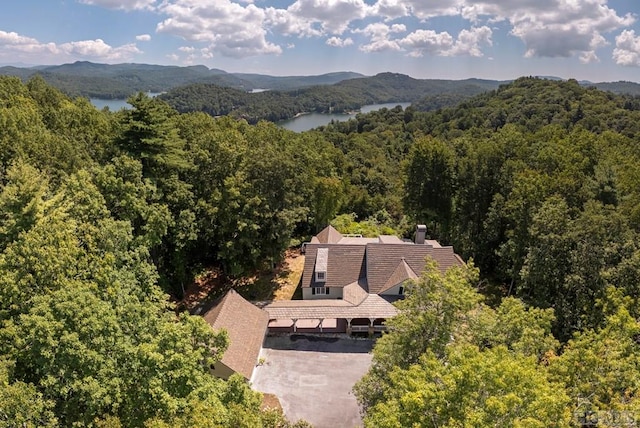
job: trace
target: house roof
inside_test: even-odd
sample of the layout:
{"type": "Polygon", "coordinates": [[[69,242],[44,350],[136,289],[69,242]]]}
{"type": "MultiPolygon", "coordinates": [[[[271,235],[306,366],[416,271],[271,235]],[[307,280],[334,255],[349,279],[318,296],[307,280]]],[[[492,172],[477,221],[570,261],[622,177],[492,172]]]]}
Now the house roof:
{"type": "Polygon", "coordinates": [[[356,305],[360,304],[365,300],[369,293],[365,289],[366,285],[359,281],[348,285],[343,288],[343,300],[351,304],[356,305]]]}
{"type": "Polygon", "coordinates": [[[393,236],[383,235],[377,238],[369,238],[345,237],[329,226],[317,235],[322,239],[313,239],[306,247],[306,257],[302,280],[302,287],[324,286],[329,287],[344,287],[357,282],[367,293],[378,294],[408,279],[416,279],[424,269],[427,257],[434,259],[443,273],[453,266],[463,265],[463,260],[454,252],[452,247],[444,247],[435,241],[430,240],[422,244],[403,241],[393,236]],[[322,248],[328,252],[326,282],[315,283],[316,258],[317,251],[322,248]]]}
{"type": "Polygon", "coordinates": [[[333,226],[329,225],[315,236],[312,239],[311,243],[318,243],[331,244],[338,243],[344,236],[338,232],[333,226]]]}
{"type": "Polygon", "coordinates": [[[222,358],[222,363],[246,378],[250,379],[261,349],[269,320],[269,314],[246,300],[234,290],[230,291],[202,316],[215,330],[225,329],[229,337],[229,346],[222,358]]]}
{"type": "Polygon", "coordinates": [[[433,259],[438,263],[439,270],[446,272],[450,267],[462,265],[462,260],[453,251],[453,247],[446,247],[434,248],[429,245],[406,244],[404,245],[389,245],[375,244],[367,246],[366,268],[367,272],[367,282],[370,293],[381,293],[394,274],[398,265],[403,259],[410,269],[416,274],[424,271],[427,256],[433,259]]]}
{"type": "Polygon", "coordinates": [[[317,286],[336,287],[343,287],[365,277],[364,264],[365,251],[366,247],[361,245],[321,244],[315,244],[311,243],[306,245],[305,262],[302,279],[302,287],[313,287],[317,286]],[[328,253],[326,271],[326,281],[316,283],[314,272],[317,270],[315,265],[317,252],[322,248],[328,248],[328,253]]]}
{"type": "Polygon", "coordinates": [[[330,299],[275,301],[267,304],[263,309],[269,313],[269,318],[273,320],[292,319],[336,319],[341,318],[345,319],[366,318],[391,318],[397,314],[397,308],[380,296],[372,294],[366,294],[365,298],[359,304],[355,305],[347,301],[330,299]]]}

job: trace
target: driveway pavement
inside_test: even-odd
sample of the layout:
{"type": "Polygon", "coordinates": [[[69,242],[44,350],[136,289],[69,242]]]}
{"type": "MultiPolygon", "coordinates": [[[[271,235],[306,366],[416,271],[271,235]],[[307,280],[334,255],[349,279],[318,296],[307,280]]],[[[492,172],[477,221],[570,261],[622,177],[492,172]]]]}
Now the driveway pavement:
{"type": "Polygon", "coordinates": [[[255,369],[252,380],[254,389],[262,392],[275,394],[279,399],[286,417],[294,422],[302,418],[318,428],[350,428],[363,425],[356,400],[351,391],[353,386],[368,370],[372,357],[370,352],[373,346],[373,341],[364,339],[349,339],[295,335],[278,337],[267,337],[260,355],[266,363],[255,369]]]}

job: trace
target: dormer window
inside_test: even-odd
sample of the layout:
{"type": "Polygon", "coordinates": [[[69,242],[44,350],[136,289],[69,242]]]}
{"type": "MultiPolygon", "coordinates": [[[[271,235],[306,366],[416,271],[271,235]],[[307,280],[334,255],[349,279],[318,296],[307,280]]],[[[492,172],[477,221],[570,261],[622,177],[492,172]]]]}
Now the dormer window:
{"type": "Polygon", "coordinates": [[[323,283],[326,282],[327,270],[328,258],[328,254],[329,248],[319,248],[316,253],[315,268],[315,282],[319,282],[323,283]]]}

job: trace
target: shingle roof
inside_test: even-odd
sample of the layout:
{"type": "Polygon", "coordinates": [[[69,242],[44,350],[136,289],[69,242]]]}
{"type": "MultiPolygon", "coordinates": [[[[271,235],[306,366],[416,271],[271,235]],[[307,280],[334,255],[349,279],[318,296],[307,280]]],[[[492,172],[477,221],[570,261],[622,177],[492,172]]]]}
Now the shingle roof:
{"type": "Polygon", "coordinates": [[[268,304],[263,309],[269,313],[269,319],[328,319],[347,318],[351,319],[358,318],[391,318],[397,314],[397,308],[380,296],[372,294],[366,294],[365,299],[357,305],[355,305],[343,300],[322,299],[312,300],[303,300],[275,301],[268,304]]]}
{"type": "Polygon", "coordinates": [[[388,281],[395,272],[396,268],[403,258],[410,269],[416,273],[420,273],[424,270],[426,257],[431,257],[437,262],[441,271],[444,272],[453,266],[457,266],[462,264],[461,259],[453,251],[453,247],[448,247],[434,248],[429,245],[420,245],[408,243],[401,245],[369,244],[366,248],[366,275],[369,292],[377,294],[383,291],[388,281]]]}
{"type": "Polygon", "coordinates": [[[398,237],[394,235],[381,235],[377,238],[380,243],[391,244],[401,244],[406,243],[403,241],[398,237]]]}
{"type": "Polygon", "coordinates": [[[336,243],[343,245],[365,245],[369,243],[374,243],[379,241],[378,238],[369,238],[354,236],[346,236],[341,239],[336,243]]]}
{"type": "Polygon", "coordinates": [[[234,290],[230,290],[215,306],[203,315],[204,319],[215,329],[224,329],[228,332],[229,340],[229,346],[221,361],[227,366],[247,379],[250,379],[261,349],[269,320],[269,314],[246,300],[234,290]]]}
{"type": "Polygon", "coordinates": [[[401,283],[407,280],[414,280],[418,278],[418,275],[411,268],[406,262],[403,257],[392,274],[388,279],[385,284],[380,291],[380,293],[384,292],[401,283]]]}
{"type": "Polygon", "coordinates": [[[366,297],[368,296],[368,292],[365,290],[366,286],[362,281],[358,281],[348,285],[343,288],[343,300],[354,305],[357,305],[363,302],[366,297]]]}
{"type": "Polygon", "coordinates": [[[365,276],[364,268],[365,246],[359,245],[323,244],[315,244],[311,243],[306,245],[305,262],[302,279],[302,287],[324,286],[329,287],[343,287],[357,281],[365,276]],[[326,282],[316,283],[314,274],[315,268],[316,255],[319,248],[328,248],[327,271],[326,282]]]}
{"type": "Polygon", "coordinates": [[[407,279],[415,279],[424,270],[426,257],[433,258],[438,264],[443,273],[452,266],[462,265],[463,261],[454,252],[452,247],[442,247],[436,242],[429,241],[423,245],[403,241],[396,237],[382,235],[378,238],[354,238],[344,237],[330,226],[318,234],[319,238],[306,245],[306,255],[301,287],[325,286],[330,287],[344,287],[357,282],[369,293],[378,294],[407,279]],[[317,252],[319,248],[328,248],[328,253],[326,282],[316,284],[314,271],[317,252]],[[399,266],[404,258],[406,267],[399,266]],[[321,241],[332,241],[326,244],[321,241]]]}
{"type": "MultiPolygon", "coordinates": [[[[344,236],[338,232],[333,226],[329,225],[315,236],[314,238],[316,238],[318,243],[331,244],[338,243],[344,236]]],[[[313,244],[313,239],[312,242],[313,244]]]]}

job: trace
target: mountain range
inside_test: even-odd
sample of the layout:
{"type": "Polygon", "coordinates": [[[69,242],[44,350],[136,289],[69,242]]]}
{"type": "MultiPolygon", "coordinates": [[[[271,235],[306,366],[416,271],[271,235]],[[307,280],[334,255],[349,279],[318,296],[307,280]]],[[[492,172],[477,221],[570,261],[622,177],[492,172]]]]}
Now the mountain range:
{"type": "MultiPolygon", "coordinates": [[[[193,84],[208,84],[250,92],[265,89],[283,91],[288,91],[316,86],[326,86],[357,79],[347,84],[356,90],[375,91],[380,79],[369,80],[369,76],[347,71],[308,76],[275,76],[246,73],[230,73],[222,70],[201,65],[189,66],[172,66],[128,63],[118,64],[102,64],[83,61],[79,61],[74,63],[48,66],[20,66],[10,65],[0,67],[0,75],[11,75],[26,80],[37,74],[41,75],[47,82],[71,96],[81,96],[110,99],[124,99],[137,92],[165,92],[178,87],[193,84]]],[[[491,80],[471,79],[461,80],[425,79],[412,79],[412,83],[416,83],[424,89],[425,85],[429,86],[427,95],[446,94],[451,87],[455,87],[456,94],[462,92],[461,87],[466,86],[475,94],[478,88],[485,90],[495,89],[504,82],[491,80]]],[[[593,86],[603,90],[640,96],[640,84],[632,82],[606,82],[596,83],[581,81],[582,86],[593,86]]],[[[398,88],[402,92],[412,93],[413,86],[398,88]]],[[[396,73],[383,73],[377,76],[403,76],[396,73]]],[[[395,86],[392,79],[386,78],[383,83],[395,86]]],[[[406,79],[397,78],[398,83],[407,84],[406,79]]],[[[563,80],[552,76],[545,76],[546,79],[563,80]]],[[[411,99],[405,98],[401,101],[408,101],[417,98],[414,93],[411,99]]]]}
{"type": "Polygon", "coordinates": [[[256,74],[232,73],[217,69],[210,69],[202,65],[183,67],[127,63],[121,64],[101,64],[84,61],[79,61],[74,63],[50,66],[19,67],[11,66],[0,67],[0,75],[11,75],[26,80],[37,74],[42,76],[49,84],[72,96],[81,96],[110,99],[124,99],[137,92],[164,92],[173,88],[195,83],[206,83],[248,91],[259,89],[286,90],[317,85],[330,85],[344,80],[364,76],[358,73],[348,72],[340,72],[311,76],[283,76],[279,77],[256,74]]]}

